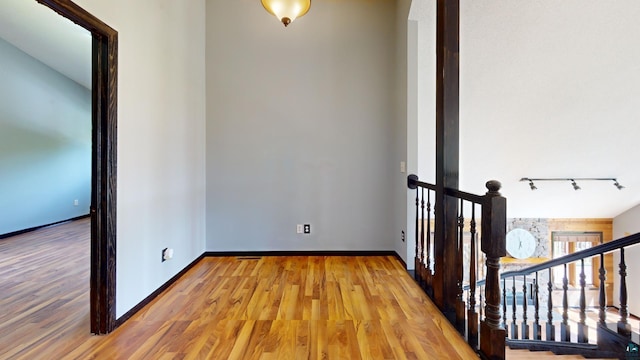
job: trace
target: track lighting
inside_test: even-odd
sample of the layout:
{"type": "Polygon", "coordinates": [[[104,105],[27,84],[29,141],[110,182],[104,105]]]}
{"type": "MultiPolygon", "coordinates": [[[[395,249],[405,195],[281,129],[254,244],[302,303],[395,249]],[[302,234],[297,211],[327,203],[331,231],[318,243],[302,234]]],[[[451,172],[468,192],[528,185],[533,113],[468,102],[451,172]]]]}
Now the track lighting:
{"type": "Polygon", "coordinates": [[[621,185],[620,185],[618,181],[615,179],[611,179],[614,181],[614,186],[619,190],[621,190],[625,187],[621,185]]]}
{"type": "Polygon", "coordinates": [[[577,184],[574,179],[571,179],[571,183],[574,189],[575,191],[576,189],[576,191],[581,189],[577,184]]]}
{"type": "Polygon", "coordinates": [[[614,181],[613,185],[619,190],[626,188],[618,182],[616,178],[531,178],[525,177],[520,179],[520,181],[525,181],[529,183],[531,190],[537,190],[538,188],[534,185],[534,181],[566,181],[570,182],[574,190],[581,190],[581,188],[576,181],[614,181]]]}

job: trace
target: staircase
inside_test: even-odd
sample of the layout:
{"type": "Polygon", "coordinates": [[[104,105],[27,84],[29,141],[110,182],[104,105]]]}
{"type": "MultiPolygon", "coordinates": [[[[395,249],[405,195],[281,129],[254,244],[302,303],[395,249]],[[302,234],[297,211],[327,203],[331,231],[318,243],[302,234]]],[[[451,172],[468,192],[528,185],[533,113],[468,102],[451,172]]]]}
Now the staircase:
{"type": "Polygon", "coordinates": [[[409,175],[408,187],[415,191],[415,279],[443,313],[481,358],[495,360],[510,358],[541,358],[562,355],[564,359],[578,359],[587,358],[640,360],[638,349],[640,345],[639,327],[628,311],[627,282],[636,287],[637,279],[627,279],[627,267],[625,261],[638,261],[625,258],[625,249],[640,244],[640,233],[632,235],[520,270],[500,273],[500,258],[506,255],[505,237],[506,229],[506,199],[499,194],[500,182],[488,181],[486,195],[476,195],[419,181],[417,175],[409,175]],[[596,258],[600,263],[596,304],[587,308],[585,260],[596,258]],[[579,294],[579,307],[569,308],[568,267],[579,269],[579,284],[573,292],[579,294]],[[605,286],[608,277],[617,276],[619,286],[615,314],[607,305],[605,286]],[[617,252],[619,258],[618,271],[608,274],[604,267],[604,255],[617,252]],[[559,286],[553,280],[553,274],[558,274],[559,286]]]}
{"type": "MultiPolygon", "coordinates": [[[[557,355],[550,351],[532,351],[524,349],[518,349],[516,350],[508,348],[506,350],[506,360],[563,360],[586,359],[580,355],[557,355]]],[[[616,358],[597,358],[597,360],[607,360],[614,359],[616,358]]]]}
{"type": "Polygon", "coordinates": [[[597,358],[640,359],[629,352],[629,348],[637,348],[640,342],[638,321],[628,314],[627,280],[625,249],[640,244],[640,234],[636,234],[520,270],[500,274],[502,285],[502,296],[503,324],[507,330],[507,345],[513,348],[535,350],[547,350],[559,354],[579,354],[589,358],[597,358]],[[608,308],[605,287],[608,274],[604,267],[604,255],[614,252],[619,252],[619,272],[609,276],[618,276],[620,287],[618,309],[608,308]],[[595,306],[586,307],[585,259],[598,258],[600,261],[598,295],[595,306]],[[579,271],[579,307],[571,310],[568,305],[568,276],[567,269],[569,264],[574,264],[579,271]],[[552,274],[557,268],[562,275],[562,285],[559,289],[553,285],[552,274]],[[554,293],[559,295],[561,299],[560,303],[554,302],[554,293]]]}

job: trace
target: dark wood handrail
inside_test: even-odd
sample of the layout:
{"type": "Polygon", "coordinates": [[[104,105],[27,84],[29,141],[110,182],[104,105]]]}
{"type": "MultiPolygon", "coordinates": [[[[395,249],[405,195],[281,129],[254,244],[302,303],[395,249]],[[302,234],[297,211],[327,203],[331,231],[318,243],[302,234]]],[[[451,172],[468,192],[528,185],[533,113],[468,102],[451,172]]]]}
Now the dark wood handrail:
{"type": "Polygon", "coordinates": [[[538,271],[565,264],[571,263],[579,260],[606,253],[631,246],[640,243],[640,233],[630,235],[614,241],[606,243],[584,250],[577,252],[555,259],[550,260],[524,269],[502,273],[500,278],[505,278],[515,276],[528,275],[538,271]]]}
{"type": "MultiPolygon", "coordinates": [[[[520,276],[527,275],[557,266],[566,264],[590,257],[611,252],[623,248],[635,245],[640,243],[640,233],[636,233],[616,240],[574,253],[555,259],[550,260],[539,264],[533,265],[524,269],[506,272],[502,273],[500,277],[502,279],[510,278],[516,276],[520,276]]],[[[483,286],[485,283],[485,278],[476,282],[477,286],[483,286]]],[[[469,285],[464,285],[465,290],[469,289],[469,285]]]]}
{"type": "MultiPolygon", "coordinates": [[[[444,187],[419,181],[418,175],[408,175],[407,186],[415,192],[415,275],[418,282],[473,348],[479,350],[482,357],[496,360],[505,358],[505,341],[506,335],[501,316],[500,300],[501,296],[499,280],[500,258],[506,255],[505,231],[506,227],[506,200],[499,192],[501,185],[499,181],[491,180],[485,184],[488,191],[483,195],[476,195],[450,187],[444,187]],[[484,266],[486,273],[486,285],[479,295],[480,306],[477,306],[475,287],[470,293],[469,303],[465,304],[465,297],[462,287],[465,274],[464,259],[465,239],[465,225],[468,220],[471,243],[471,257],[475,259],[478,245],[484,257],[484,266]],[[481,210],[480,222],[480,235],[476,229],[476,208],[481,210]],[[435,218],[431,217],[431,195],[432,191],[435,195],[435,218]],[[471,212],[471,219],[465,219],[466,210],[471,212]],[[435,227],[432,234],[430,226],[433,218],[435,227]],[[437,221],[442,218],[456,221],[437,221]],[[433,261],[435,257],[435,272],[433,261]],[[425,203],[425,189],[427,194],[425,203]]],[[[468,269],[469,279],[475,283],[477,266],[473,259],[468,269]]]]}
{"type": "Polygon", "coordinates": [[[412,174],[408,176],[408,188],[414,190],[418,187],[421,187],[429,189],[435,191],[436,189],[436,185],[420,181],[417,175],[412,174]]]}
{"type": "MultiPolygon", "coordinates": [[[[474,203],[483,205],[486,201],[486,197],[450,188],[444,188],[445,195],[469,201],[474,203]]],[[[408,186],[410,189],[414,189],[418,187],[426,188],[435,191],[436,189],[436,185],[420,181],[416,178],[411,175],[408,178],[408,186]]]]}
{"type": "Polygon", "coordinates": [[[487,199],[485,196],[481,196],[479,195],[473,194],[458,190],[449,188],[444,188],[445,195],[450,196],[469,201],[470,202],[483,205],[486,203],[487,199]]]}

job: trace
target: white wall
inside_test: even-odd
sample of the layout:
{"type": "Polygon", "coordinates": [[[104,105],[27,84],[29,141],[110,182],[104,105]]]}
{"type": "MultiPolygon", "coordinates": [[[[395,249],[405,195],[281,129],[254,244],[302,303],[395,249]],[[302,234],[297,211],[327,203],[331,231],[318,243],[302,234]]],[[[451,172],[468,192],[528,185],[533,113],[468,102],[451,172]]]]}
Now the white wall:
{"type": "Polygon", "coordinates": [[[435,0],[418,0],[413,2],[410,18],[416,23],[417,38],[416,42],[417,50],[415,56],[416,68],[414,76],[416,82],[415,89],[417,118],[418,154],[417,174],[423,182],[435,183],[435,170],[436,150],[435,141],[436,134],[435,130],[436,124],[436,16],[437,12],[435,0]]]}
{"type": "MultiPolygon", "coordinates": [[[[627,266],[627,284],[629,312],[636,316],[640,316],[640,289],[637,285],[640,278],[640,263],[636,260],[640,259],[640,245],[636,245],[625,250],[625,262],[627,266]]],[[[613,223],[613,238],[618,239],[628,235],[640,232],[640,204],[615,217],[613,223]]],[[[614,258],[614,269],[615,273],[614,288],[614,304],[618,307],[620,303],[619,298],[619,284],[620,277],[618,273],[620,260],[619,252],[616,252],[614,258]]]]}
{"type": "Polygon", "coordinates": [[[308,250],[395,250],[401,234],[394,222],[394,198],[400,167],[396,141],[403,141],[396,133],[395,104],[396,2],[392,0],[376,1],[315,1],[308,14],[294,22],[286,29],[257,2],[207,0],[207,251],[308,250]],[[311,235],[296,235],[296,224],[309,223],[313,226],[311,235]]]}
{"type": "Polygon", "coordinates": [[[204,17],[205,9],[204,0],[183,1],[161,0],[76,0],[77,3],[119,32],[118,86],[117,271],[116,307],[118,318],[203,253],[205,246],[205,162],[205,118],[204,17]],[[161,263],[161,250],[167,246],[175,249],[175,259],[161,263]]]}
{"type": "MultiPolygon", "coordinates": [[[[422,182],[435,183],[435,142],[436,54],[435,38],[436,34],[436,0],[413,0],[411,4],[407,32],[408,30],[408,94],[407,139],[408,165],[409,173],[417,174],[422,182]]],[[[413,259],[415,255],[415,191],[408,191],[406,203],[408,236],[407,255],[410,269],[414,268],[413,259]]]]}

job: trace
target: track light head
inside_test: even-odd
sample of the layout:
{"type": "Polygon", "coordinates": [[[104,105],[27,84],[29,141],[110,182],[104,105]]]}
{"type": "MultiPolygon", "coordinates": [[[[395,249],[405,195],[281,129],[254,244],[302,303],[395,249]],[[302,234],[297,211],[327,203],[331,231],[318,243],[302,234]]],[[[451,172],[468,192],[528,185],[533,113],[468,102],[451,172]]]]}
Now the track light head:
{"type": "Polygon", "coordinates": [[[577,184],[574,179],[570,179],[571,183],[573,187],[576,191],[581,189],[581,187],[577,185],[577,184]]]}
{"type": "Polygon", "coordinates": [[[537,190],[537,188],[534,184],[532,180],[529,180],[529,185],[532,191],[535,190],[537,190]]]}
{"type": "Polygon", "coordinates": [[[613,179],[614,183],[614,186],[619,190],[621,190],[625,187],[620,184],[619,183],[616,179],[613,179]]]}

